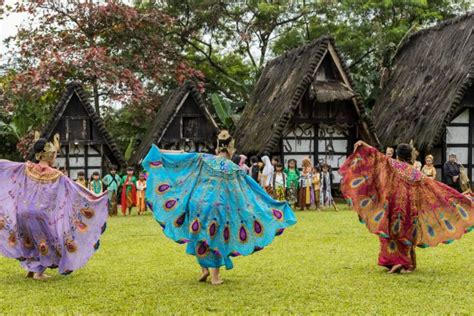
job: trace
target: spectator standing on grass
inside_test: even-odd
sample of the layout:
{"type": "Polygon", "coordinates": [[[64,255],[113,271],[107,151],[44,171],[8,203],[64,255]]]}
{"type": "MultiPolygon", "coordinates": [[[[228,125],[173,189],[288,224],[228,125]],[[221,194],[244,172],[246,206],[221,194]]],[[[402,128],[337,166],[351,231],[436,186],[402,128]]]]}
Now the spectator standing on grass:
{"type": "Polygon", "coordinates": [[[460,170],[461,168],[457,161],[457,159],[456,154],[452,153],[449,156],[448,161],[444,164],[443,168],[444,174],[444,183],[453,188],[459,192],[463,192],[462,191],[460,183],[460,170]]]}
{"type": "Polygon", "coordinates": [[[110,173],[103,178],[103,182],[106,187],[108,192],[109,208],[109,215],[117,215],[118,211],[118,191],[121,184],[121,177],[117,173],[117,166],[111,166],[110,173]]]}
{"type": "Polygon", "coordinates": [[[122,186],[121,207],[122,213],[125,217],[127,214],[127,208],[128,210],[128,215],[131,215],[132,208],[136,205],[136,183],[137,179],[134,175],[134,167],[127,167],[127,174],[122,177],[121,186],[122,186]]]}

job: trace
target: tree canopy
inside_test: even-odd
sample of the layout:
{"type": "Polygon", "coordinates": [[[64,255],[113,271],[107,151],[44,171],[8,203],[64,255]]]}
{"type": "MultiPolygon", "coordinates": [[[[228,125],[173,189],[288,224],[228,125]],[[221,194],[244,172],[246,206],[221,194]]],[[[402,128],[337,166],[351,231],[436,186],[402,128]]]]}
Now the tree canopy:
{"type": "Polygon", "coordinates": [[[358,90],[369,108],[377,94],[380,80],[403,39],[414,31],[474,8],[470,0],[358,0],[324,1],[320,0],[284,2],[276,1],[163,0],[107,1],[73,1],[44,0],[40,1],[18,1],[13,5],[1,5],[0,18],[17,12],[28,16],[15,35],[5,41],[7,63],[1,65],[0,90],[0,133],[9,140],[0,146],[0,153],[11,151],[17,142],[19,151],[24,151],[34,129],[40,129],[68,81],[81,81],[93,96],[96,109],[103,117],[124,151],[130,143],[130,138],[144,133],[166,93],[187,79],[195,80],[202,91],[206,91],[211,104],[232,104],[232,111],[241,110],[248,98],[261,71],[268,60],[325,34],[332,35],[348,63],[358,90]]]}

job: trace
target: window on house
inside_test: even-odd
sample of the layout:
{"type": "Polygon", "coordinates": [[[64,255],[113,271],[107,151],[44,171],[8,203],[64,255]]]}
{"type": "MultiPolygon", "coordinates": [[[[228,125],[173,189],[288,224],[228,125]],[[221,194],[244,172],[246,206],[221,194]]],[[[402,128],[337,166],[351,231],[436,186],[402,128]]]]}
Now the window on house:
{"type": "Polygon", "coordinates": [[[182,123],[182,132],[183,138],[190,138],[197,137],[198,135],[198,118],[196,117],[183,117],[182,123]]]}

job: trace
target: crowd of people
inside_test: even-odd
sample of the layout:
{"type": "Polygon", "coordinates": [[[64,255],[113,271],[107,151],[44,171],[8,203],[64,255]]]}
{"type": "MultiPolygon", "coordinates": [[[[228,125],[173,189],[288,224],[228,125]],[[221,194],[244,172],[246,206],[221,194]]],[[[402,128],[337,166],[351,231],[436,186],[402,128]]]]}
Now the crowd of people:
{"type": "Polygon", "coordinates": [[[231,159],[229,151],[225,148],[221,148],[218,154],[223,157],[230,159],[242,169],[247,174],[263,187],[268,194],[278,201],[287,201],[293,208],[303,210],[313,207],[320,212],[322,208],[333,207],[336,211],[338,210],[332,194],[333,174],[329,165],[324,163],[314,166],[309,158],[302,159],[301,171],[295,159],[289,159],[286,166],[281,162],[279,157],[271,157],[270,152],[263,152],[260,158],[257,156],[251,156],[247,165],[248,158],[244,155],[234,155],[231,159]]]}
{"type": "MultiPolygon", "coordinates": [[[[454,152],[449,154],[448,159],[443,166],[443,178],[439,180],[447,185],[462,193],[465,193],[470,190],[470,183],[465,169],[458,161],[456,154],[454,152]]],[[[434,165],[434,159],[433,155],[429,154],[425,156],[425,161],[424,165],[418,160],[419,152],[414,148],[412,155],[413,167],[417,170],[423,173],[426,177],[437,180],[437,171],[434,165]]],[[[392,147],[387,147],[385,153],[387,157],[395,159],[395,149],[392,147]]]]}
{"type": "MultiPolygon", "coordinates": [[[[119,176],[116,166],[111,166],[108,174],[101,179],[101,174],[97,171],[93,172],[90,179],[86,179],[85,171],[78,171],[75,182],[81,186],[97,195],[107,191],[109,203],[108,202],[109,211],[109,215],[114,216],[118,214],[118,205],[122,206],[121,207],[122,216],[131,215],[133,208],[136,207],[137,214],[140,215],[146,212],[147,208],[145,200],[145,193],[147,185],[146,177],[146,173],[140,173],[138,179],[134,176],[135,171],[133,167],[128,167],[124,176],[119,176]]],[[[60,171],[67,176],[69,172],[64,168],[59,168],[60,171]]]]}

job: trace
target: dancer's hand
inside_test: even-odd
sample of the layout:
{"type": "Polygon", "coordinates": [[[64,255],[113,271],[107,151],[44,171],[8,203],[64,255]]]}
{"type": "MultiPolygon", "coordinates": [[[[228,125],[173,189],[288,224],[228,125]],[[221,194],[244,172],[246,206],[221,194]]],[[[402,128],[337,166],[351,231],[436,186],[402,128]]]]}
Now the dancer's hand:
{"type": "Polygon", "coordinates": [[[361,140],[357,141],[354,145],[354,152],[361,146],[372,147],[365,142],[361,140]]]}

